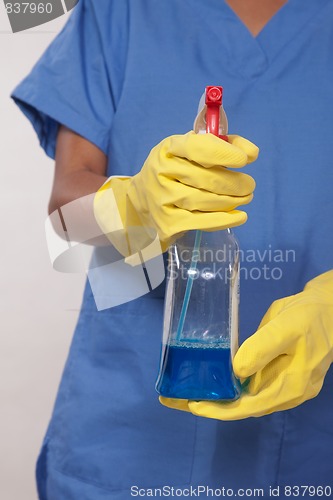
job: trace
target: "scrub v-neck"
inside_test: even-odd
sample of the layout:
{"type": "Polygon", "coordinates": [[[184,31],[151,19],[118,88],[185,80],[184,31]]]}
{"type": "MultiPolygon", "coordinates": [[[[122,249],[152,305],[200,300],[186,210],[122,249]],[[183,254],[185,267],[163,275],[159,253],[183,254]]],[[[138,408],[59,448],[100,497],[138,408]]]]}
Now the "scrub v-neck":
{"type": "Polygon", "coordinates": [[[223,45],[228,54],[228,59],[236,72],[249,77],[256,77],[265,72],[273,61],[288,43],[300,33],[302,29],[330,0],[288,0],[267,23],[255,38],[243,22],[224,0],[205,0],[204,8],[202,0],[187,0],[189,6],[195,9],[200,16],[200,22],[205,23],[209,32],[215,34],[223,45]]]}

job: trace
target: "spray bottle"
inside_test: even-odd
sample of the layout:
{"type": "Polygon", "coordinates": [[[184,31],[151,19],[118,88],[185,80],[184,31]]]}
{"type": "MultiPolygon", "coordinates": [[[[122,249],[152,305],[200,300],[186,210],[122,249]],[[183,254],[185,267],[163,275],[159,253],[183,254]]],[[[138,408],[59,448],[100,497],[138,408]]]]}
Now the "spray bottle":
{"type": "MultiPolygon", "coordinates": [[[[236,400],[240,395],[240,383],[233,373],[232,359],[238,347],[239,264],[239,249],[237,241],[231,229],[220,231],[189,231],[180,237],[168,250],[168,270],[164,314],[163,336],[160,369],[156,385],[157,392],[164,397],[197,400],[236,400]]],[[[199,110],[193,127],[196,133],[212,133],[227,141],[227,120],[222,104],[222,87],[209,86],[206,90],[199,104],[199,110]]]]}

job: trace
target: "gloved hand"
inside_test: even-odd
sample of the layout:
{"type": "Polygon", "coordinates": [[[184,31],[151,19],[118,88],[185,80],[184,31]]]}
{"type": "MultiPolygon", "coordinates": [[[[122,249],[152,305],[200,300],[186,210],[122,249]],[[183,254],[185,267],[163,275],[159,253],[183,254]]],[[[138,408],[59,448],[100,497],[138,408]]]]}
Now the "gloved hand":
{"type": "Polygon", "coordinates": [[[252,376],[246,390],[237,401],[228,403],[207,402],[203,401],[199,402],[175,399],[160,398],[161,403],[169,407],[192,412],[196,415],[223,420],[235,420],[266,415],[278,411],[290,409],[314,397],[320,392],[325,375],[333,361],[333,271],[329,271],[310,281],[301,293],[275,301],[268,310],[263,319],[257,332],[245,341],[238,350],[233,361],[234,372],[240,379],[252,376]]]}
{"type": "Polygon", "coordinates": [[[211,134],[197,134],[190,132],[186,134],[168,137],[152,149],[140,172],[131,178],[111,177],[96,194],[94,202],[94,212],[98,224],[117,249],[125,256],[132,254],[148,245],[158,234],[163,250],[169,246],[175,236],[187,230],[218,230],[242,224],[247,220],[247,214],[234,208],[249,203],[252,199],[255,182],[249,175],[225,168],[226,166],[234,168],[242,167],[256,159],[258,154],[258,147],[240,136],[229,136],[229,142],[224,141],[211,134]]]}

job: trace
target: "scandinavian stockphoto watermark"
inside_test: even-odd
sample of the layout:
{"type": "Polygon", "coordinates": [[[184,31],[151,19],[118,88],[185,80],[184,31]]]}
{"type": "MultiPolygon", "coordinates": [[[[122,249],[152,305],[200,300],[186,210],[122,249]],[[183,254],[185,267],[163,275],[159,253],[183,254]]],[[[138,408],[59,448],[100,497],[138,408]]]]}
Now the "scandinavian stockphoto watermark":
{"type": "MultiPolygon", "coordinates": [[[[53,267],[60,272],[85,272],[90,283],[97,309],[104,310],[133,300],[144,295],[157,288],[163,281],[167,270],[171,278],[188,279],[222,280],[226,283],[235,279],[238,273],[241,281],[248,280],[258,281],[281,280],[296,262],[296,250],[289,248],[279,249],[270,243],[259,249],[241,249],[225,244],[212,248],[202,245],[197,250],[191,245],[177,245],[177,251],[170,250],[167,263],[163,256],[164,248],[153,228],[139,227],[124,228],[116,206],[111,204],[106,212],[111,214],[103,228],[97,222],[94,207],[95,194],[91,194],[69,203],[52,213],[46,222],[46,236],[49,253],[53,267]]],[[[195,238],[189,238],[190,243],[195,238]]]]}
{"type": "Polygon", "coordinates": [[[173,278],[181,277],[185,280],[189,271],[193,280],[198,278],[204,274],[208,278],[221,279],[225,281],[233,280],[236,271],[242,280],[273,280],[277,281],[283,278],[285,265],[296,263],[296,250],[284,248],[286,249],[274,248],[273,244],[268,244],[265,248],[249,249],[235,249],[233,245],[223,244],[219,247],[214,249],[205,247],[197,249],[189,248],[181,248],[177,253],[178,266],[168,265],[169,272],[173,278]]]}
{"type": "Polygon", "coordinates": [[[13,33],[19,32],[39,26],[55,19],[63,15],[67,12],[73,9],[79,0],[36,0],[35,2],[18,0],[14,1],[3,0],[3,5],[7,15],[13,33]]]}

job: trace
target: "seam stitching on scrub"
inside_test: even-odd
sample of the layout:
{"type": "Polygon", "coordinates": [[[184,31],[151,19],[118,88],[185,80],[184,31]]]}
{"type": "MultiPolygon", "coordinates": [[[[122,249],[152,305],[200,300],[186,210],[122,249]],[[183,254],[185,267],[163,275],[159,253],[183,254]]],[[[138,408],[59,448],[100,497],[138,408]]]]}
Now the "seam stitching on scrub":
{"type": "Polygon", "coordinates": [[[279,50],[271,61],[269,61],[268,68],[272,67],[275,62],[281,55],[291,43],[293,43],[307,27],[309,24],[311,22],[321,15],[323,11],[331,5],[330,1],[328,0],[325,4],[321,6],[317,12],[303,23],[301,27],[288,39],[285,44],[281,46],[279,50]]]}
{"type": "MultiPolygon", "coordinates": [[[[240,22],[248,32],[252,38],[253,42],[256,46],[256,50],[261,53],[261,55],[265,61],[266,65],[265,69],[257,75],[248,76],[241,72],[242,62],[238,65],[236,70],[236,66],[233,68],[229,68],[232,73],[243,78],[247,79],[249,83],[253,81],[254,82],[258,79],[262,77],[271,66],[269,62],[268,57],[265,51],[259,42],[256,37],[253,36],[243,22],[238,18],[240,22]]],[[[197,23],[199,22],[198,17],[198,11],[195,6],[192,6],[190,0],[185,0],[188,5],[188,12],[191,12],[193,17],[195,17],[197,23]],[[196,11],[196,14],[193,12],[196,11]]],[[[220,41],[219,34],[215,30],[211,29],[209,22],[205,19],[203,19],[212,36],[218,41],[220,41]]],[[[236,19],[238,17],[232,9],[228,5],[228,9],[233,13],[236,19]]],[[[242,57],[242,61],[244,61],[244,57],[242,57]]],[[[202,24],[202,18],[201,21],[202,24]]]]}
{"type": "Polygon", "coordinates": [[[83,340],[80,330],[83,320],[88,315],[88,323],[85,324],[88,329],[92,324],[93,316],[91,313],[81,312],[78,318],[72,338],[64,368],[54,406],[49,426],[45,439],[49,445],[53,444],[54,456],[57,461],[62,461],[65,453],[61,448],[63,441],[63,437],[58,429],[65,426],[63,410],[59,416],[54,413],[57,406],[59,394],[63,391],[63,396],[62,407],[67,404],[70,399],[72,390],[73,372],[73,368],[76,365],[78,357],[78,353],[81,347],[83,340]],[[64,380],[67,384],[63,387],[64,380]]]}
{"type": "Polygon", "coordinates": [[[95,125],[92,128],[90,121],[86,119],[86,117],[72,111],[72,109],[68,114],[68,108],[62,106],[62,104],[57,103],[57,109],[55,110],[50,103],[42,99],[37,103],[35,103],[35,98],[19,91],[12,94],[12,97],[16,104],[18,104],[23,113],[29,118],[26,112],[33,108],[40,114],[46,115],[46,119],[38,117],[32,124],[37,133],[40,138],[40,143],[47,155],[53,159],[55,158],[55,144],[51,144],[51,153],[49,150],[49,146],[44,144],[44,129],[47,118],[61,125],[63,125],[86,138],[100,149],[107,155],[107,145],[105,148],[103,143],[108,141],[109,130],[103,128],[103,130],[96,132],[95,125]],[[36,127],[40,122],[42,120],[43,130],[41,136],[39,135],[36,127]],[[65,111],[66,118],[60,117],[65,111]],[[76,117],[79,119],[79,125],[77,125],[76,117]]]}
{"type": "Polygon", "coordinates": [[[282,412],[283,421],[281,437],[279,449],[278,454],[278,460],[276,473],[275,482],[275,487],[278,486],[279,483],[278,483],[280,475],[280,470],[282,458],[282,453],[284,442],[285,433],[287,416],[287,412],[285,411],[286,412],[282,412]]]}
{"type": "MultiPolygon", "coordinates": [[[[125,84],[127,80],[129,57],[131,42],[131,17],[128,6],[127,7],[127,34],[126,60],[123,69],[121,89],[119,93],[118,102],[116,102],[113,93],[111,92],[112,99],[114,104],[114,114],[111,125],[109,137],[109,145],[111,140],[112,135],[112,131],[117,113],[119,107],[121,103],[125,88],[125,84]]],[[[110,83],[109,84],[111,89],[111,82],[110,75],[108,75],[110,83]]]]}

